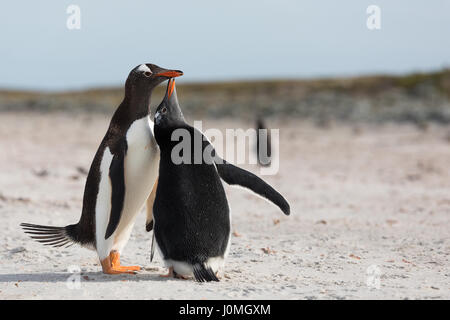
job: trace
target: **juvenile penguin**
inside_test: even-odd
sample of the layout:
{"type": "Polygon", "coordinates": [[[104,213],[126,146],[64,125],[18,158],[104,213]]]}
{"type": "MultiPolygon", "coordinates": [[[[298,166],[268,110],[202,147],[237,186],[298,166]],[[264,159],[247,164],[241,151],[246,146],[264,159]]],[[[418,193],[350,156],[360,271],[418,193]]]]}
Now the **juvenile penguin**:
{"type": "Polygon", "coordinates": [[[289,204],[279,193],[255,175],[226,162],[215,154],[213,146],[201,132],[186,123],[178,103],[174,80],[170,78],[164,99],[156,109],[154,130],[156,140],[160,148],[160,162],[158,184],[153,208],[154,226],[154,234],[157,245],[169,270],[169,276],[187,277],[194,276],[197,281],[218,281],[217,274],[224,264],[230,241],[230,213],[227,199],[221,179],[232,185],[236,184],[246,187],[276,204],[288,216],[290,212],[289,204]],[[201,147],[200,154],[195,155],[196,138],[201,147]],[[174,137],[183,137],[181,142],[174,137]]]}
{"type": "Polygon", "coordinates": [[[176,70],[168,70],[153,64],[141,64],[133,69],[126,80],[125,89],[125,97],[115,112],[105,135],[96,153],[90,168],[85,186],[81,218],[78,223],[62,227],[45,226],[25,223],[21,224],[26,233],[31,234],[32,238],[44,244],[59,247],[75,243],[87,248],[96,249],[102,266],[103,272],[109,274],[132,273],[141,268],[137,266],[120,266],[120,254],[128,240],[137,215],[154,187],[158,174],[159,152],[153,133],[153,123],[150,119],[150,100],[153,89],[162,82],[170,78],[181,76],[183,72],[176,70]]]}

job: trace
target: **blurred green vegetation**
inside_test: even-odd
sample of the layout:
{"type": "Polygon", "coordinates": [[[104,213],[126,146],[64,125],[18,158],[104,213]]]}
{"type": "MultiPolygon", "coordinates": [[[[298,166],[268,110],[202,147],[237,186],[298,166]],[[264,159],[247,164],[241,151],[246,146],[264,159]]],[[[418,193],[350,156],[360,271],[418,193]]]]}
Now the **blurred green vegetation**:
{"type": "MultiPolygon", "coordinates": [[[[445,69],[440,71],[428,73],[417,73],[401,76],[382,75],[347,78],[338,78],[303,80],[273,80],[177,84],[178,97],[184,112],[190,118],[215,117],[236,117],[252,119],[257,115],[280,118],[295,117],[311,119],[321,124],[331,120],[374,122],[392,121],[399,122],[414,122],[419,124],[430,121],[445,124],[450,123],[450,69],[445,69]]],[[[20,91],[0,90],[0,111],[29,111],[48,112],[59,111],[79,113],[87,112],[106,113],[111,114],[123,99],[123,88],[99,88],[81,91],[51,93],[20,91]]],[[[152,106],[157,105],[162,98],[165,87],[164,83],[157,88],[152,99],[152,106]]]]}

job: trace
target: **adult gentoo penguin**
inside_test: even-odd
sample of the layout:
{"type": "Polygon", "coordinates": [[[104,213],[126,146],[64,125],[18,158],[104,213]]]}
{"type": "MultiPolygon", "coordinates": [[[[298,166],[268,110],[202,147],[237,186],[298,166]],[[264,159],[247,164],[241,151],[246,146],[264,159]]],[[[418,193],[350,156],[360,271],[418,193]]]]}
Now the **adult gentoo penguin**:
{"type": "Polygon", "coordinates": [[[158,184],[153,208],[154,224],[154,233],[157,245],[169,270],[169,276],[188,277],[193,275],[197,281],[218,281],[217,273],[223,266],[230,242],[230,213],[227,199],[221,179],[232,185],[240,185],[253,191],[276,204],[288,216],[290,212],[289,204],[277,191],[253,174],[228,163],[216,155],[213,146],[201,132],[186,123],[178,103],[175,87],[175,80],[169,80],[165,97],[156,110],[154,131],[156,140],[160,148],[160,162],[158,184]],[[195,154],[196,144],[195,139],[199,139],[198,145],[202,147],[200,157],[195,154]],[[182,142],[173,137],[183,137],[182,142]],[[180,144],[186,148],[180,148],[180,144]]]}
{"type": "Polygon", "coordinates": [[[125,97],[115,112],[105,135],[96,153],[90,168],[85,187],[81,217],[78,223],[62,227],[54,227],[22,223],[22,228],[34,239],[44,244],[58,247],[75,243],[85,247],[96,249],[102,266],[103,272],[108,274],[133,273],[141,268],[137,266],[124,267],[120,265],[120,253],[128,240],[137,215],[151,192],[158,175],[159,150],[153,135],[153,123],[150,119],[150,100],[153,89],[162,82],[170,78],[181,76],[183,72],[176,70],[168,70],[153,64],[141,64],[133,69],[126,80],[125,89],[125,97]]]}

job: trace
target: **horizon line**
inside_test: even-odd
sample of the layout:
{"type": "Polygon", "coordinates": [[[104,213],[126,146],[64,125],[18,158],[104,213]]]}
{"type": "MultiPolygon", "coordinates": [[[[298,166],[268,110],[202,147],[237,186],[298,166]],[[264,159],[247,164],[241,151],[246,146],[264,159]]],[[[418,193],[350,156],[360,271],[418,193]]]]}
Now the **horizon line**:
{"type": "MultiPolygon", "coordinates": [[[[402,77],[420,74],[431,74],[450,71],[450,65],[438,68],[434,68],[427,70],[419,70],[404,72],[392,72],[381,71],[381,72],[335,75],[325,75],[298,77],[300,76],[286,76],[264,77],[247,77],[227,79],[197,80],[189,80],[185,81],[181,78],[177,80],[178,86],[193,85],[206,85],[250,83],[281,82],[301,82],[335,80],[348,80],[375,77],[402,77]]],[[[124,87],[124,82],[120,84],[106,84],[92,85],[61,89],[50,89],[26,87],[19,88],[17,87],[6,87],[0,86],[0,93],[10,92],[54,94],[82,92],[99,90],[101,91],[116,90],[124,87]]]]}

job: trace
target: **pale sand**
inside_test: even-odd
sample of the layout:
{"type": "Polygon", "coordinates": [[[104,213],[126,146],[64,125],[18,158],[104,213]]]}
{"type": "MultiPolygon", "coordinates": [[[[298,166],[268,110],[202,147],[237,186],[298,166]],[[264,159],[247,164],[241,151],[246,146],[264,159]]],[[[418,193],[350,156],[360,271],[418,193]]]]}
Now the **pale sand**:
{"type": "MultiPolygon", "coordinates": [[[[159,274],[166,272],[158,255],[151,264],[149,258],[151,233],[145,233],[145,214],[141,214],[123,256],[124,264],[138,264],[147,268],[138,275],[110,276],[101,273],[95,252],[75,246],[67,249],[53,249],[30,240],[19,227],[19,223],[24,222],[61,226],[76,222],[80,214],[85,177],[76,167],[88,169],[96,148],[107,128],[108,117],[89,116],[0,114],[0,299],[129,299],[234,299],[349,299],[368,298],[381,299],[450,298],[450,168],[450,129],[433,126],[424,131],[405,125],[361,126],[357,129],[343,125],[335,125],[327,129],[320,129],[304,122],[271,123],[281,128],[281,161],[279,175],[264,178],[284,195],[291,203],[292,215],[286,218],[277,207],[241,189],[226,187],[233,216],[233,227],[240,237],[234,235],[224,277],[220,283],[206,283],[160,278],[159,274]],[[66,282],[70,274],[67,270],[73,264],[82,268],[80,289],[70,289],[66,282]],[[374,264],[381,274],[379,289],[368,286],[367,269],[374,264]]],[[[253,124],[231,121],[206,121],[204,127],[247,127],[253,124]]],[[[257,167],[245,167],[257,173],[257,167]]]]}

